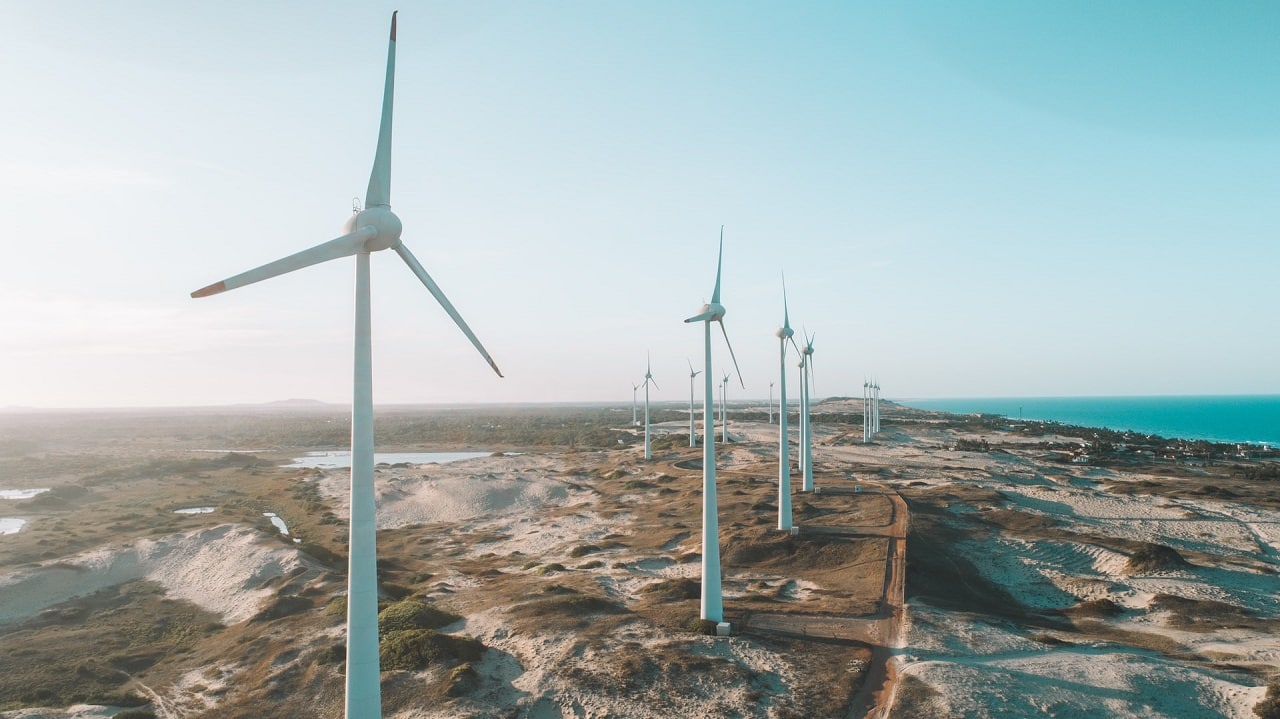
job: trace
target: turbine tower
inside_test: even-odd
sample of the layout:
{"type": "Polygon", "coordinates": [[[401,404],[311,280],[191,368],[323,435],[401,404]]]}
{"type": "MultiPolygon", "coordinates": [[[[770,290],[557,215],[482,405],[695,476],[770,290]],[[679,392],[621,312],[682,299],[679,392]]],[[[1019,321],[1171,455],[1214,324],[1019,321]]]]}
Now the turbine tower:
{"type": "Polygon", "coordinates": [[[381,719],[381,710],[376,561],[376,536],[374,474],[374,444],[370,315],[370,253],[388,249],[394,250],[430,292],[495,372],[502,377],[497,365],[446,297],[401,240],[402,222],[390,209],[391,149],[396,30],[396,13],[392,15],[379,135],[364,208],[348,219],[340,237],[194,291],[192,297],[206,297],[334,259],[356,256],[354,354],[351,450],[350,512],[345,709],[347,719],[381,719]]]}
{"type": "Polygon", "coordinates": [[[812,468],[812,428],[811,403],[813,368],[813,336],[808,336],[806,345],[802,351],[802,402],[804,406],[803,411],[803,445],[801,449],[803,462],[803,470],[802,491],[812,492],[814,487],[812,468]]]}
{"type": "Polygon", "coordinates": [[[769,393],[768,416],[768,423],[773,424],[773,392],[774,382],[771,380],[769,384],[769,393]]]}
{"type": "Polygon", "coordinates": [[[692,366],[691,361],[687,360],[689,364],[690,372],[690,393],[689,416],[689,445],[691,448],[696,446],[697,439],[694,414],[694,380],[698,374],[702,373],[702,370],[695,371],[692,366]]]}
{"type": "Polygon", "coordinates": [[[647,355],[646,362],[646,373],[644,377],[645,396],[644,415],[645,422],[644,427],[644,433],[645,440],[644,447],[646,460],[652,459],[650,436],[649,385],[652,384],[656,389],[658,387],[652,376],[650,362],[647,355]]]}
{"type": "Polygon", "coordinates": [[[635,426],[639,424],[637,414],[637,392],[641,385],[642,384],[633,384],[633,413],[632,426],[635,426]]]}
{"type": "Polygon", "coordinates": [[[779,441],[778,530],[790,531],[793,525],[791,479],[786,386],[785,376],[786,372],[786,350],[789,340],[794,347],[793,332],[789,325],[789,312],[787,305],[784,277],[784,324],[775,333],[780,340],[780,358],[779,441]]]}
{"type": "Polygon", "coordinates": [[[715,459],[713,386],[711,352],[711,322],[719,323],[740,381],[741,377],[723,321],[726,309],[720,302],[720,293],[723,250],[723,229],[722,225],[715,284],[711,301],[703,306],[698,314],[685,320],[686,323],[704,322],[704,394],[703,493],[702,574],[700,606],[701,619],[723,623],[723,616],[715,459]]]}

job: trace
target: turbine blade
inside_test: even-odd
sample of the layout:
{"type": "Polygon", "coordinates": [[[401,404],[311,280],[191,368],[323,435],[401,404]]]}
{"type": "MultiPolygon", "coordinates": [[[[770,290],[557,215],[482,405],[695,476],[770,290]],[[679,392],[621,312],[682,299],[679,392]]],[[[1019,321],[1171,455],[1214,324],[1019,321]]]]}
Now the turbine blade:
{"type": "Polygon", "coordinates": [[[366,242],[376,236],[377,232],[372,226],[366,226],[354,232],[231,277],[217,283],[212,284],[191,293],[192,298],[205,297],[247,285],[326,261],[356,254],[362,251],[366,242]]]}
{"type": "Polygon", "coordinates": [[[789,313],[787,299],[785,280],[785,273],[782,273],[782,280],[784,296],[784,328],[789,328],[789,313]]]}
{"type": "Polygon", "coordinates": [[[708,311],[692,317],[685,319],[683,323],[690,323],[702,321],[707,321],[711,319],[712,313],[708,311]]]}
{"type": "Polygon", "coordinates": [[[365,208],[377,206],[390,207],[391,153],[396,37],[396,18],[397,12],[393,12],[390,34],[379,134],[374,163],[365,199],[365,208]]]}
{"type": "Polygon", "coordinates": [[[722,225],[720,232],[720,238],[718,259],[716,280],[711,301],[712,304],[718,304],[720,300],[721,274],[723,253],[723,234],[724,226],[722,225]]]}
{"type": "Polygon", "coordinates": [[[656,382],[651,376],[648,380],[650,383],[651,381],[654,386],[654,387],[660,391],[660,388],[656,382]]]}
{"type": "Polygon", "coordinates": [[[451,303],[410,251],[401,243],[397,243],[394,248],[397,253],[440,304],[474,346],[480,353],[499,377],[503,376],[497,365],[451,303]]]}
{"type": "Polygon", "coordinates": [[[803,359],[803,353],[795,342],[793,338],[788,338],[788,340],[791,344],[799,356],[803,359]]]}
{"type": "Polygon", "coordinates": [[[742,379],[735,356],[722,319],[719,323],[732,359],[734,366],[736,372],[742,385],[743,389],[745,389],[745,384],[742,379]]]}

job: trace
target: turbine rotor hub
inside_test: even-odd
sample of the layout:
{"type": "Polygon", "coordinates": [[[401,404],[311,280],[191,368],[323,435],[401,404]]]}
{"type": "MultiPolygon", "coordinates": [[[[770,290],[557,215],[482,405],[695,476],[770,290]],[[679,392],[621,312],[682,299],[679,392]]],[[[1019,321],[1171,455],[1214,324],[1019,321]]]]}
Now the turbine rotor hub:
{"type": "Polygon", "coordinates": [[[781,339],[787,339],[793,337],[794,331],[789,327],[783,327],[778,329],[774,334],[781,339]]]}
{"type": "Polygon", "coordinates": [[[365,251],[372,252],[383,250],[393,247],[399,243],[402,230],[402,224],[399,218],[387,206],[376,206],[366,208],[348,219],[344,226],[344,233],[354,232],[364,227],[373,227],[377,234],[365,243],[365,251]]]}

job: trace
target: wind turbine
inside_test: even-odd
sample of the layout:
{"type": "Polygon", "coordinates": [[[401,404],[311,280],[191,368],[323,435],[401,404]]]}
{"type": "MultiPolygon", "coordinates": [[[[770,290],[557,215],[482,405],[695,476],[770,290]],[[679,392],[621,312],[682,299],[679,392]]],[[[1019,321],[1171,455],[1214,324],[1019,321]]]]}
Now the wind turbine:
{"type": "Polygon", "coordinates": [[[646,392],[645,396],[644,415],[645,422],[644,426],[645,438],[644,448],[646,461],[652,459],[650,436],[649,385],[652,383],[655,388],[659,388],[652,376],[650,362],[647,355],[646,362],[646,373],[644,377],[644,385],[646,392]]]}
{"type": "Polygon", "coordinates": [[[793,525],[791,481],[786,386],[786,350],[789,340],[794,347],[793,331],[789,324],[789,312],[787,304],[784,278],[784,324],[775,333],[780,340],[780,360],[779,441],[778,530],[790,531],[793,525]]]}
{"type": "Polygon", "coordinates": [[[633,415],[632,426],[635,426],[639,424],[637,416],[637,395],[638,389],[643,385],[639,384],[633,384],[633,415]]]}
{"type": "Polygon", "coordinates": [[[721,413],[722,441],[727,445],[729,439],[727,413],[727,387],[730,379],[730,375],[726,373],[723,377],[722,381],[721,402],[721,413]]]}
{"type": "Polygon", "coordinates": [[[773,424],[773,392],[774,382],[771,380],[769,384],[769,393],[768,416],[768,423],[773,424]]]}
{"type": "Polygon", "coordinates": [[[703,496],[702,571],[700,614],[701,619],[723,623],[723,616],[715,457],[713,389],[711,351],[711,322],[719,323],[740,381],[741,377],[723,322],[726,309],[720,302],[720,293],[723,250],[723,225],[721,230],[716,279],[711,301],[703,306],[698,314],[683,321],[687,323],[704,322],[704,389],[703,496]]]}
{"type": "Polygon", "coordinates": [[[864,418],[863,427],[863,443],[869,443],[871,435],[871,425],[872,419],[871,414],[870,383],[864,378],[863,393],[863,414],[864,418]]]}
{"type": "Polygon", "coordinates": [[[688,361],[690,370],[690,393],[689,416],[689,447],[695,447],[697,439],[694,415],[694,378],[703,371],[701,370],[695,371],[692,366],[691,361],[688,361]]]}
{"type": "Polygon", "coordinates": [[[813,492],[812,455],[812,430],[811,403],[813,364],[813,337],[806,334],[806,345],[802,351],[802,393],[803,415],[802,419],[803,433],[803,444],[801,448],[803,464],[803,470],[802,491],[813,492]]]}
{"type": "Polygon", "coordinates": [[[880,387],[878,384],[878,380],[874,380],[873,389],[874,397],[873,412],[874,422],[873,426],[876,433],[878,434],[881,428],[880,417],[880,387]]]}
{"type": "Polygon", "coordinates": [[[370,315],[370,253],[387,249],[394,249],[498,375],[502,376],[496,364],[446,297],[401,240],[402,222],[390,209],[391,149],[396,31],[396,12],[392,15],[379,135],[364,208],[347,220],[343,236],[194,291],[192,297],[206,297],[334,259],[356,256],[354,355],[351,451],[350,520],[347,627],[346,697],[345,716],[349,719],[381,718],[377,589],[373,419],[370,315]]]}

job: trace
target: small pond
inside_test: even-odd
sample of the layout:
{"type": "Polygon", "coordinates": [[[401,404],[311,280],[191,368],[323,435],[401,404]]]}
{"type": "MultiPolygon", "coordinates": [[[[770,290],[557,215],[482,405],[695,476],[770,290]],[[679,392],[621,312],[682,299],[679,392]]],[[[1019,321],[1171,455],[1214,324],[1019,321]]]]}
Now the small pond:
{"type": "MultiPolygon", "coordinates": [[[[491,456],[492,452],[405,452],[403,453],[375,453],[375,464],[423,464],[434,463],[441,464],[468,459],[491,456]]],[[[292,468],[314,468],[333,469],[350,467],[350,450],[309,452],[303,457],[294,458],[293,463],[284,466],[292,468]]]]}

